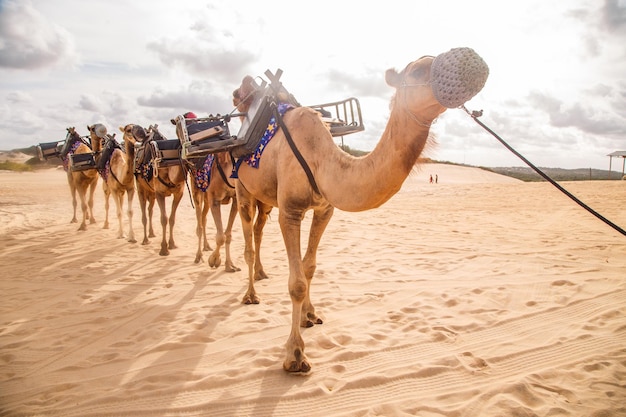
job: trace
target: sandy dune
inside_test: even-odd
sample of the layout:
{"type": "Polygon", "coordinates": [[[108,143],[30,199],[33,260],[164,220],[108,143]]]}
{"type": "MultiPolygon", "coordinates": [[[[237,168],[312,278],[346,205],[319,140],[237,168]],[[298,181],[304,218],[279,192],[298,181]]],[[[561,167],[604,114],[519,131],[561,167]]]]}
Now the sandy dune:
{"type": "MultiPolygon", "coordinates": [[[[574,204],[548,183],[526,183],[472,168],[427,164],[409,178],[399,193],[379,209],[360,213],[336,212],[322,242],[311,296],[325,323],[302,331],[313,370],[308,376],[287,375],[282,369],[283,346],[290,328],[291,306],[287,291],[287,264],[275,210],[267,226],[261,255],[270,278],[257,284],[261,305],[241,305],[246,286],[245,271],[228,274],[201,264],[195,264],[195,219],[187,193],[180,208],[175,234],[178,246],[168,258],[158,256],[160,234],[147,247],[115,238],[116,229],[103,230],[104,202],[100,184],[96,196],[96,223],[81,233],[71,220],[71,202],[64,171],[55,168],[34,173],[0,172],[0,266],[0,415],[5,416],[472,416],[626,416],[626,238],[574,204]],[[439,184],[428,184],[430,174],[439,176],[439,184]]],[[[626,181],[564,183],[567,189],[614,222],[626,228],[626,181]]],[[[233,248],[235,264],[245,269],[240,223],[236,221],[233,248]]],[[[141,237],[141,217],[135,200],[134,230],[141,237]]]]}

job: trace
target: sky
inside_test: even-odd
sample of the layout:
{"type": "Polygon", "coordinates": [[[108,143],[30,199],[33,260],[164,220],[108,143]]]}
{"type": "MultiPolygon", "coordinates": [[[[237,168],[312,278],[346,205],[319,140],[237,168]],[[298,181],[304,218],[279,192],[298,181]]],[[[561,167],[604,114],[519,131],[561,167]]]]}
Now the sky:
{"type": "MultiPolygon", "coordinates": [[[[180,3],[163,0],[0,0],[0,150],[10,150],[63,139],[69,126],[86,136],[88,124],[104,123],[111,134],[127,123],[157,124],[167,137],[176,138],[170,119],[189,110],[200,116],[233,112],[232,93],[246,74],[261,78],[266,70],[283,69],[282,83],[304,106],[355,98],[360,101],[365,131],[345,136],[342,141],[353,149],[372,150],[383,132],[389,116],[389,103],[395,91],[383,81],[387,68],[401,69],[423,55],[436,55],[457,47],[472,47],[485,61],[491,70],[484,89],[465,105],[471,110],[483,110],[482,121],[531,162],[540,167],[609,169],[609,152],[626,149],[626,0],[511,1],[491,0],[389,0],[371,3],[360,0],[275,1],[241,0],[236,2],[189,0],[180,3]]],[[[460,109],[448,109],[432,127],[437,142],[423,155],[435,160],[489,167],[526,165],[460,109]]],[[[622,160],[612,160],[613,169],[621,168],[622,160]]],[[[239,129],[236,122],[231,128],[233,134],[239,129]]]]}

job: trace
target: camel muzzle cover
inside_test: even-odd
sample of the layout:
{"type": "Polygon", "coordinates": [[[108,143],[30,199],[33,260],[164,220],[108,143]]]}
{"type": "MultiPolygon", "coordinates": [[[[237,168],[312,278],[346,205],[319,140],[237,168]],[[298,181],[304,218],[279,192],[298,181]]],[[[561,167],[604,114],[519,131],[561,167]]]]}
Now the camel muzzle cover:
{"type": "Polygon", "coordinates": [[[434,60],[431,67],[431,87],[435,97],[440,104],[448,108],[455,108],[459,107],[476,95],[483,87],[489,74],[489,69],[487,65],[483,60],[473,49],[465,47],[459,47],[438,55],[434,60]]]}

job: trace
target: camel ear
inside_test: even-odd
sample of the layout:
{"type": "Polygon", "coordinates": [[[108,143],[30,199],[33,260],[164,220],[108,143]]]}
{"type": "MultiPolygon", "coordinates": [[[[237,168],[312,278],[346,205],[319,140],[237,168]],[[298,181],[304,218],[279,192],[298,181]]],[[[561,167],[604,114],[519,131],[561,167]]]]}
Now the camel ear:
{"type": "Polygon", "coordinates": [[[397,88],[401,85],[402,79],[399,73],[394,69],[388,69],[385,74],[385,78],[386,82],[389,86],[397,88]]]}
{"type": "Polygon", "coordinates": [[[125,127],[119,126],[119,130],[122,132],[125,132],[125,127]]]}

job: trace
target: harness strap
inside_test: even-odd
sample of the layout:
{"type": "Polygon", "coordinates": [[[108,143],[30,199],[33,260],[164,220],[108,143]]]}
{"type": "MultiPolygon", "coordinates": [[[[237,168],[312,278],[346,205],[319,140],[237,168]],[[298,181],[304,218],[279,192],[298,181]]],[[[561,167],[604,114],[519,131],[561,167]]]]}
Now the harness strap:
{"type": "Polygon", "coordinates": [[[219,162],[219,158],[215,158],[215,162],[217,166],[218,171],[221,177],[224,182],[229,188],[234,189],[235,187],[229,183],[229,182],[219,162]]]}
{"type": "Polygon", "coordinates": [[[283,131],[290,147],[292,151],[296,157],[298,161],[304,170],[311,185],[315,193],[321,195],[312,172],[310,168],[306,162],[304,158],[296,146],[286,126],[283,121],[282,116],[278,113],[276,106],[273,109],[274,116],[278,124],[283,131]]]}

